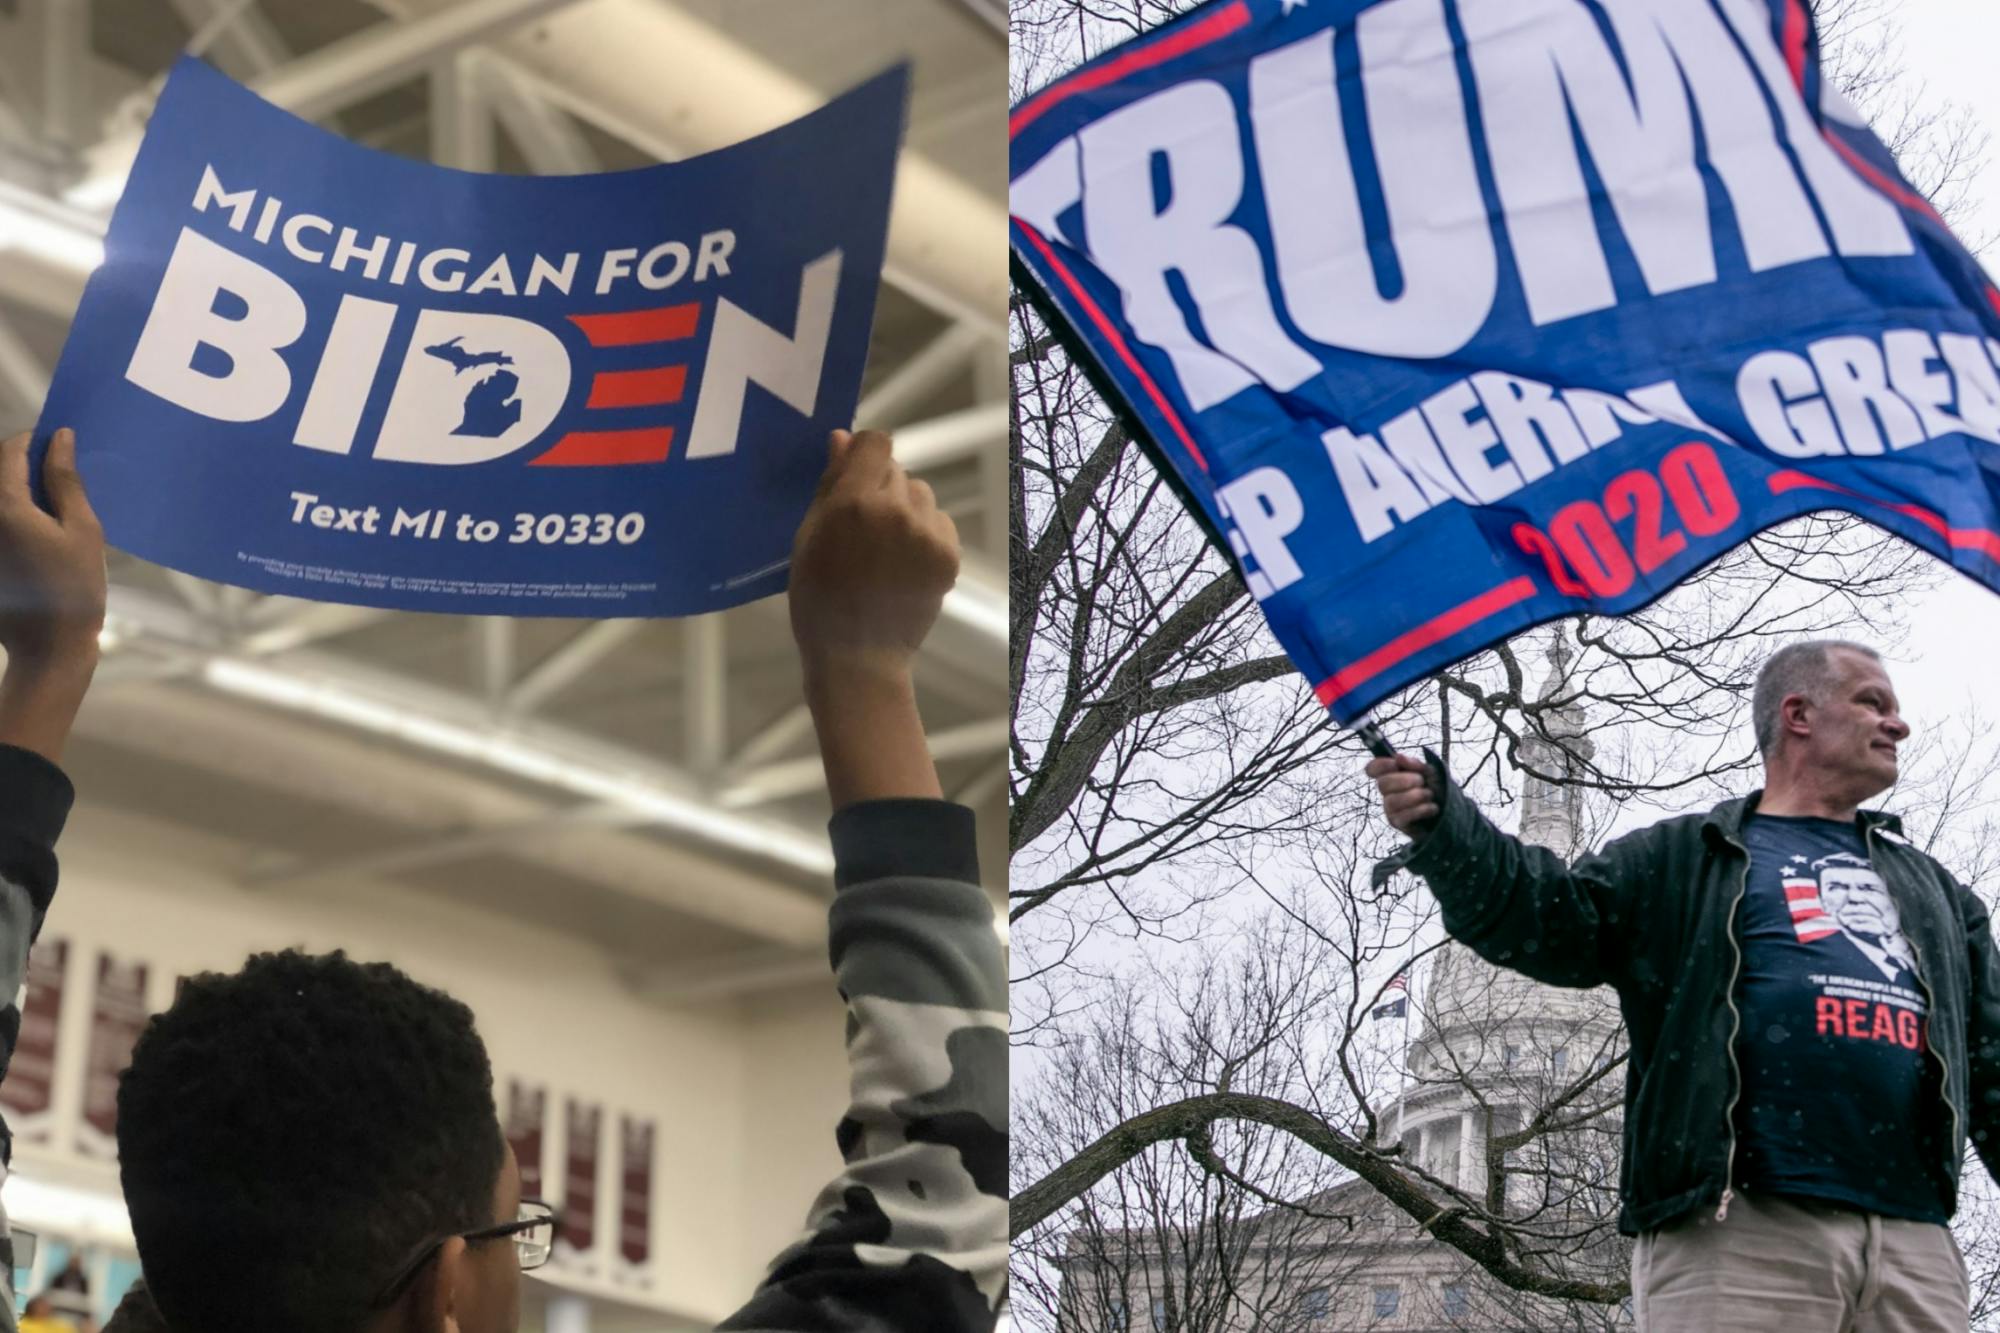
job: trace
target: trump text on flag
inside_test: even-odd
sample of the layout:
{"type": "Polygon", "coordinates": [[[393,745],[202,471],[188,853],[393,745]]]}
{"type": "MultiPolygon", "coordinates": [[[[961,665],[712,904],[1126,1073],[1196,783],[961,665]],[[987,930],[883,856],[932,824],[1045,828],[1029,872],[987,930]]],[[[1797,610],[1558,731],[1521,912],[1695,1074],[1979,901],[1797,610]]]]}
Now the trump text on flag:
{"type": "Polygon", "coordinates": [[[1350,720],[1400,686],[1524,627],[1577,609],[1634,610],[1760,529],[1814,508],[1848,508],[2000,587],[2000,524],[1986,454],[2000,439],[2000,295],[1817,67],[1816,41],[1802,0],[1215,0],[1031,94],[1013,110],[1011,205],[1015,254],[1045,312],[1227,545],[1278,637],[1338,717],[1350,720]]]}

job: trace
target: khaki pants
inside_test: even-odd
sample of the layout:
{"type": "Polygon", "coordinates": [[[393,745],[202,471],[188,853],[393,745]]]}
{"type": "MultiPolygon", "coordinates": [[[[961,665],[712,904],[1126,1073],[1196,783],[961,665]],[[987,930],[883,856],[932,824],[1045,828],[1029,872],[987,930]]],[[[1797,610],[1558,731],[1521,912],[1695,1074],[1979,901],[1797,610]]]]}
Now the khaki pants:
{"type": "Polygon", "coordinates": [[[1948,1227],[1876,1215],[1813,1200],[1737,1192],[1722,1223],[1709,1208],[1639,1238],[1632,1258],[1633,1305],[1640,1333],[1965,1333],[1969,1325],[1969,1283],[1963,1259],[1948,1227]]]}

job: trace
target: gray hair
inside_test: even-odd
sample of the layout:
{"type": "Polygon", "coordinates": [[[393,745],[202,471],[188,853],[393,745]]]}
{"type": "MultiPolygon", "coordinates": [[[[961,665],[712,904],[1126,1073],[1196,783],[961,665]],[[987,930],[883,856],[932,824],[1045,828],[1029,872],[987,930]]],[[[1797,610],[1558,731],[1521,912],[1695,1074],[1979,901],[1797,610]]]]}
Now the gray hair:
{"type": "Polygon", "coordinates": [[[1760,669],[1753,691],[1752,716],[1759,751],[1768,757],[1779,738],[1780,712],[1785,697],[1800,694],[1815,703],[1823,702],[1824,691],[1835,679],[1831,654],[1835,650],[1847,650],[1880,662],[1880,655],[1870,647],[1849,641],[1828,639],[1793,643],[1772,654],[1760,669]]]}

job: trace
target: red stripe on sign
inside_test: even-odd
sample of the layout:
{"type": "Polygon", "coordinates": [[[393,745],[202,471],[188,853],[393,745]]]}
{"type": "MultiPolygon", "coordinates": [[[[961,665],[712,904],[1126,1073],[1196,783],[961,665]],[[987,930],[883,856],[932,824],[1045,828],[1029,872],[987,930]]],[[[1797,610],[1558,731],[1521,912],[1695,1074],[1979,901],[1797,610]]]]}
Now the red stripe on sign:
{"type": "Polygon", "coordinates": [[[1826,490],[1883,507],[1917,520],[1937,533],[1953,548],[1974,550],[2000,562],[2000,534],[1980,529],[1954,529],[1939,513],[1920,506],[1886,501],[1801,472],[1784,470],[1771,475],[1768,485],[1775,495],[1798,489],[1826,490]]]}
{"type": "Polygon", "coordinates": [[[1401,635],[1320,683],[1314,692],[1325,707],[1360,684],[1417,653],[1493,615],[1535,595],[1534,581],[1525,575],[1482,594],[1401,635]]]}
{"type": "Polygon", "coordinates": [[[1158,410],[1162,414],[1198,467],[1205,473],[1209,470],[1204,456],[1154,380],[1143,368],[1115,326],[1049,244],[1035,229],[1017,217],[1012,220],[1068,288],[1073,298],[1109,342],[1130,371],[1137,377],[1158,410]]]}
{"type": "Polygon", "coordinates": [[[1903,206],[1922,212],[1942,226],[1946,225],[1941,216],[1928,200],[1881,172],[1830,128],[1823,130],[1823,136],[1860,175],[1878,190],[1903,206]]]}
{"type": "Polygon", "coordinates": [[[574,432],[564,436],[553,447],[530,461],[532,466],[604,466],[662,462],[669,456],[675,428],[662,428],[615,431],[574,432]]]}
{"type": "Polygon", "coordinates": [[[607,314],[569,316],[570,320],[580,328],[592,345],[600,347],[622,346],[676,340],[693,336],[699,327],[700,302],[693,302],[669,307],[607,314]]]}
{"type": "Polygon", "coordinates": [[[1810,943],[1837,933],[1837,928],[1832,927],[1800,930],[1796,934],[1801,943],[1810,943]]]}
{"type": "Polygon", "coordinates": [[[1807,15],[1801,0],[1788,0],[1784,22],[1782,39],[1784,52],[1794,85],[1803,93],[1808,25],[1807,15]]]}
{"type": "Polygon", "coordinates": [[[1817,900],[1820,891],[1817,883],[1808,881],[1799,883],[1785,882],[1784,886],[1784,892],[1788,901],[1797,901],[1803,899],[1817,900]]]}
{"type": "Polygon", "coordinates": [[[1986,295],[1996,314],[2000,314],[2000,289],[1989,285],[1986,291],[1986,295]]]}
{"type": "Polygon", "coordinates": [[[1244,28],[1251,20],[1246,0],[1237,0],[1209,16],[1175,29],[1156,40],[1050,85],[1011,113],[1009,124],[1010,139],[1059,103],[1076,94],[1107,86],[1137,71],[1156,66],[1244,28]]]}
{"type": "Polygon", "coordinates": [[[686,366],[672,366],[652,370],[603,372],[594,377],[587,407],[593,409],[649,406],[678,402],[683,396],[686,378],[686,366]]]}

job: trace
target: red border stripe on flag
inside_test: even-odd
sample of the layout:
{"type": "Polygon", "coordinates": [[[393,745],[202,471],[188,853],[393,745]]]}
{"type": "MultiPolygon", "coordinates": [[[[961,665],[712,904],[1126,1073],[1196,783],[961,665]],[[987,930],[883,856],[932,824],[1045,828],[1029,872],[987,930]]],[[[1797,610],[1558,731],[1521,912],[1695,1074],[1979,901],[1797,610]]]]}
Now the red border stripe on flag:
{"type": "Polygon", "coordinates": [[[1173,410],[1162,391],[1141,365],[1114,324],[1055,252],[1046,239],[1030,225],[1017,217],[1011,219],[1066,285],[1076,301],[1147,391],[1158,411],[1164,416],[1183,446],[1204,473],[1208,471],[1206,460],[1178,415],[1173,410]]]}
{"type": "Polygon", "coordinates": [[[1473,598],[1399,636],[1320,683],[1314,692],[1322,705],[1328,705],[1358,685],[1411,656],[1491,616],[1533,596],[1536,590],[1532,578],[1522,576],[1473,598]]]}
{"type": "Polygon", "coordinates": [[[1922,506],[1892,502],[1868,495],[1805,473],[1787,469],[1774,473],[1767,482],[1774,495],[1798,489],[1812,489],[1829,491],[1880,506],[1914,519],[1933,530],[1954,548],[1975,550],[2000,562],[2000,535],[1986,530],[1954,528],[1939,514],[1922,506]]]}
{"type": "MultiPolygon", "coordinates": [[[[1822,126],[1822,135],[1853,169],[1878,190],[1903,206],[1923,213],[1941,225],[1947,225],[1930,201],[1885,175],[1850,146],[1833,129],[1822,126]]],[[[1805,91],[1806,47],[1809,20],[1803,0],[1788,0],[1783,21],[1782,46],[1792,81],[1802,95],[1805,91]]]]}
{"type": "Polygon", "coordinates": [[[1803,4],[1798,0],[1789,0],[1783,22],[1782,45],[1793,83],[1803,94],[1806,60],[1806,41],[1808,30],[1808,18],[1803,4]]]}
{"type": "Polygon", "coordinates": [[[1848,144],[1834,131],[1828,129],[1823,132],[1826,140],[1852,168],[1879,191],[1903,206],[1923,213],[1941,225],[1945,225],[1942,217],[1928,200],[1903,186],[1883,173],[1848,144]]]}
{"type": "Polygon", "coordinates": [[[1112,84],[1134,72],[1158,65],[1244,28],[1251,20],[1246,0],[1236,0],[1218,12],[1166,34],[1158,40],[1052,84],[1011,113],[1009,124],[1010,139],[1054,106],[1073,95],[1112,84]]]}

